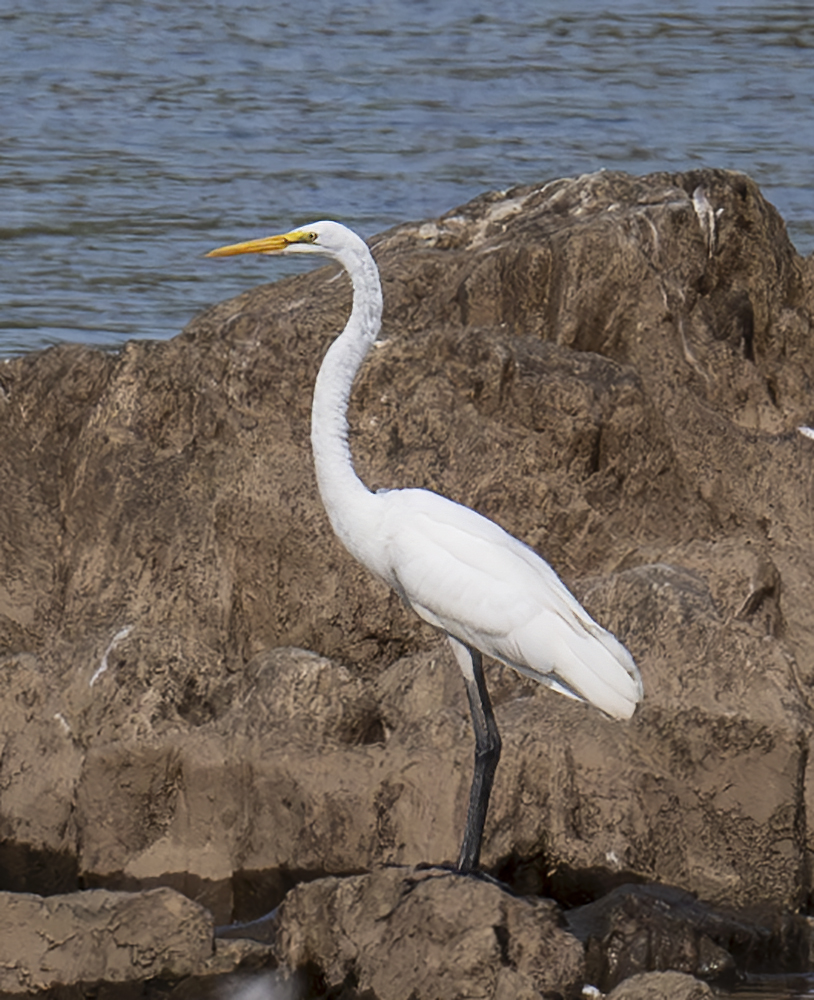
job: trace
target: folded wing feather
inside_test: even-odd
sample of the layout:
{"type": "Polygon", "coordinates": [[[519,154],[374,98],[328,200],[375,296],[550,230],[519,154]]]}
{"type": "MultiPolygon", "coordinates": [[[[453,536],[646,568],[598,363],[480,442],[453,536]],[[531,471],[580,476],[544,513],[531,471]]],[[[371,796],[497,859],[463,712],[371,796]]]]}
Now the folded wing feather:
{"type": "Polygon", "coordinates": [[[488,519],[437,494],[422,490],[399,490],[383,494],[386,576],[422,618],[468,645],[509,664],[525,674],[583,698],[615,717],[629,718],[641,696],[641,680],[628,650],[589,616],[550,567],[535,552],[488,519]]]}

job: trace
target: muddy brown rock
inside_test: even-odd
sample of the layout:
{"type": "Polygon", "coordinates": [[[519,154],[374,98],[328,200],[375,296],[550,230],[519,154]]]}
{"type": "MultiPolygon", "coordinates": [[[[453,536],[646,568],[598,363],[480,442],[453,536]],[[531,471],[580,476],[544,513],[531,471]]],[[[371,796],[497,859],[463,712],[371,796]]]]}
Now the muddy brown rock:
{"type": "Polygon", "coordinates": [[[678,972],[652,972],[635,975],[618,986],[609,994],[609,1000],[711,1000],[715,995],[707,984],[689,975],[678,972]]]}
{"type": "Polygon", "coordinates": [[[401,1000],[429,998],[521,997],[533,1000],[549,993],[573,994],[583,979],[584,959],[581,944],[560,927],[557,909],[547,901],[515,898],[497,886],[451,872],[387,869],[347,879],[324,879],[297,887],[288,894],[278,913],[276,950],[282,962],[294,968],[318,965],[330,989],[349,983],[362,994],[368,989],[380,1000],[401,1000]]]}
{"type": "MultiPolygon", "coordinates": [[[[359,473],[370,488],[424,485],[479,509],[544,554],[596,618],[627,643],[643,671],[646,699],[630,724],[611,722],[493,665],[488,674],[505,743],[482,850],[485,865],[518,888],[579,904],[629,879],[672,884],[711,903],[772,914],[811,905],[811,702],[814,683],[814,578],[811,523],[813,446],[795,427],[814,422],[814,260],[797,256],[780,218],[751,180],[734,172],[701,170],[636,178],[611,172],[485,195],[435,220],[398,227],[372,241],[385,289],[384,329],[351,398],[352,445],[359,473]],[[693,197],[699,186],[716,213],[716,232],[703,228],[693,197]]],[[[170,343],[132,342],[115,355],[65,346],[0,365],[0,869],[5,889],[46,893],[86,886],[130,889],[172,884],[213,909],[219,921],[263,912],[302,879],[455,858],[465,811],[472,750],[465,698],[444,644],[339,547],[318,502],[308,440],[310,393],[321,356],[350,311],[350,283],[331,266],[213,306],[170,343]]]]}
{"type": "Polygon", "coordinates": [[[0,993],[36,993],[53,986],[97,982],[121,982],[159,977],[179,978],[201,970],[213,954],[212,917],[204,908],[165,887],[143,893],[115,893],[101,890],[42,898],[36,895],[0,893],[0,993]]]}

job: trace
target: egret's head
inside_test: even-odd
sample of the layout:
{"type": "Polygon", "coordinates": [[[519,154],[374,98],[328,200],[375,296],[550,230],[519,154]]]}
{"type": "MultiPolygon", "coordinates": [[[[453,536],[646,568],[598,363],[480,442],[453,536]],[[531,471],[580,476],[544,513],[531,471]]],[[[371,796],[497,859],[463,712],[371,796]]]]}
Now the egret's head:
{"type": "Polygon", "coordinates": [[[363,241],[350,230],[338,223],[330,221],[319,221],[290,232],[217,248],[205,255],[209,257],[219,257],[250,253],[272,254],[285,253],[318,253],[340,259],[346,252],[357,248],[357,244],[364,246],[363,241]]]}

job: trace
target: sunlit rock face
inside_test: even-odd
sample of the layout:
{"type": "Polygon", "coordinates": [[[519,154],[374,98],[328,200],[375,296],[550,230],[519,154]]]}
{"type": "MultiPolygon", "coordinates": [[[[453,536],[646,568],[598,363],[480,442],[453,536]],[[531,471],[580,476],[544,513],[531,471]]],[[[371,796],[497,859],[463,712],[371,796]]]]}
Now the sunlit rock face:
{"type": "MultiPolygon", "coordinates": [[[[504,745],[485,831],[482,864],[518,889],[580,904],[629,879],[667,883],[717,905],[774,913],[807,905],[810,893],[810,694],[814,680],[814,558],[811,520],[814,443],[795,428],[814,423],[814,263],[795,254],[780,218],[748,178],[723,170],[637,178],[608,172],[484,196],[435,220],[398,227],[372,241],[385,289],[384,330],[355,386],[350,413],[356,469],[371,489],[417,485],[437,490],[493,518],[548,559],[596,619],[625,642],[642,670],[646,697],[630,723],[617,723],[492,664],[487,673],[504,745]]],[[[0,365],[0,720],[0,851],[5,889],[49,893],[88,887],[132,890],[167,884],[206,904],[220,921],[263,913],[301,880],[456,859],[471,774],[472,739],[462,682],[442,640],[346,554],[331,532],[317,495],[309,447],[309,399],[321,356],[350,313],[350,284],[330,266],[212,307],[170,343],[131,342],[118,355],[61,347],[0,365]]]]}

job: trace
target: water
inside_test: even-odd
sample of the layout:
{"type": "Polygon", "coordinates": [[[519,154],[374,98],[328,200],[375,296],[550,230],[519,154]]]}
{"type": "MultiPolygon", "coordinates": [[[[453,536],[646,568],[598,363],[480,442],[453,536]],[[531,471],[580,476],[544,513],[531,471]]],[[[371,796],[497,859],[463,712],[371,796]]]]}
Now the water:
{"type": "Polygon", "coordinates": [[[636,173],[710,165],[741,169],[753,176],[783,215],[799,251],[814,250],[814,6],[805,4],[679,0],[660,7],[633,0],[557,5],[541,0],[335,3],[317,0],[298,5],[242,0],[85,0],[42,0],[30,5],[0,0],[0,240],[0,354],[12,354],[66,340],[112,347],[131,337],[170,337],[205,306],[292,268],[292,261],[244,260],[228,266],[201,257],[212,246],[279,230],[320,217],[339,218],[367,236],[399,222],[440,214],[483,191],[611,167],[636,173]]]}

